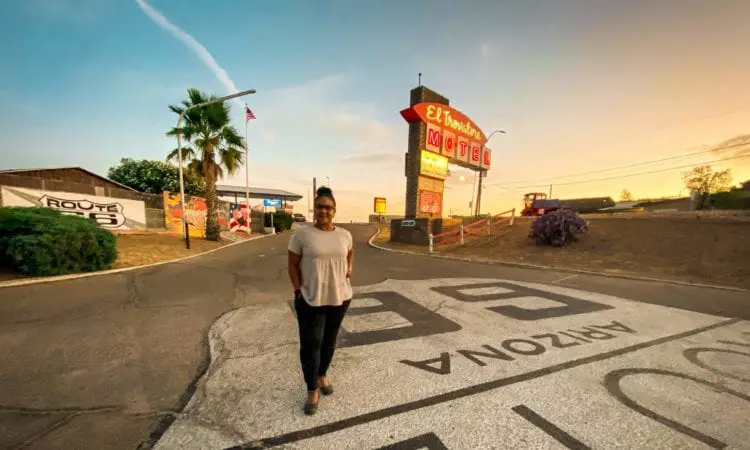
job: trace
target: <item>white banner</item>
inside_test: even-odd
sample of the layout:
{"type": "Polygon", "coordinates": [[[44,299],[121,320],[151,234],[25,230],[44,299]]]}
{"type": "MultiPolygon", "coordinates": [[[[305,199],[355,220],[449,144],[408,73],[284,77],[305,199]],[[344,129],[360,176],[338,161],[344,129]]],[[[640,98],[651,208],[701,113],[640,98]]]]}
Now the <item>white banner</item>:
{"type": "Polygon", "coordinates": [[[145,206],[143,201],[99,196],[86,194],[52,191],[46,191],[16,187],[2,186],[2,206],[39,207],[46,207],[60,211],[65,214],[76,215],[93,219],[103,228],[123,230],[146,228],[145,206]]]}

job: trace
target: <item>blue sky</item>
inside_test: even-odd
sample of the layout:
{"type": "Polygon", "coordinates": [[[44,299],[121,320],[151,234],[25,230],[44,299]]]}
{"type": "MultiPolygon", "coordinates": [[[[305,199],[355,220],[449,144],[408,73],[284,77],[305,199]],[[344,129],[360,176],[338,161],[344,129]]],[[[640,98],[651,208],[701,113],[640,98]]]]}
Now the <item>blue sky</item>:
{"type": "MultiPolygon", "coordinates": [[[[147,4],[202,45],[238,89],[257,88],[258,94],[245,98],[259,119],[250,123],[250,183],[307,194],[311,177],[329,178],[340,203],[339,216],[360,220],[372,209],[372,196],[387,196],[391,213],[402,213],[404,189],[403,160],[408,129],[397,112],[408,105],[409,92],[421,71],[425,85],[441,93],[488,132],[501,127],[509,133],[493,137],[494,160],[483,196],[484,210],[495,211],[518,205],[519,195],[548,178],[680,154],[750,132],[750,64],[748,57],[750,3],[742,0],[595,1],[591,0],[483,1],[332,1],[148,0],[147,4]]],[[[161,159],[176,143],[163,134],[177,119],[166,107],[183,99],[187,86],[225,95],[230,89],[194,50],[156,23],[134,0],[30,0],[0,5],[0,95],[1,168],[79,165],[102,174],[122,157],[161,159]]],[[[676,195],[681,187],[679,171],[609,181],[560,186],[554,196],[617,195],[625,187],[637,196],[676,195]]],[[[460,172],[448,181],[445,212],[468,212],[472,176],[460,172]]],[[[711,154],[606,175],[616,175],[718,159],[711,154]]],[[[747,158],[714,165],[718,168],[732,167],[737,181],[750,177],[747,158]]],[[[241,107],[234,107],[235,125],[244,133],[241,107]]],[[[227,181],[244,184],[244,171],[227,181]]]]}

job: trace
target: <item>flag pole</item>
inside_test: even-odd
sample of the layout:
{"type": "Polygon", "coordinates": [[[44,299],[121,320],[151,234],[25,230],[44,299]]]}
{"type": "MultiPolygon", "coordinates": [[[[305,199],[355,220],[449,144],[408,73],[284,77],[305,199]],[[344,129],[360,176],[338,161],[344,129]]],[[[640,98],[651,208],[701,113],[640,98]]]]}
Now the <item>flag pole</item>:
{"type": "Polygon", "coordinates": [[[246,140],[246,150],[245,167],[246,183],[245,189],[246,199],[246,211],[248,223],[248,228],[250,225],[250,218],[249,193],[249,152],[248,129],[248,123],[249,121],[247,117],[247,104],[245,104],[246,110],[245,136],[246,140]]]}

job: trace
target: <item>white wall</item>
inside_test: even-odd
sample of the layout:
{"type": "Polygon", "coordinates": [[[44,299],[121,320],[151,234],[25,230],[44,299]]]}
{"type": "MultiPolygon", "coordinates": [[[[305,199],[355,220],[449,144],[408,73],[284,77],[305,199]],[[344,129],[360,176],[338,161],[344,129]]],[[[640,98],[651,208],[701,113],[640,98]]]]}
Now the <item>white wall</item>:
{"type": "Polygon", "coordinates": [[[121,230],[146,228],[146,221],[145,206],[143,201],[65,192],[47,191],[11,186],[2,186],[2,206],[40,207],[48,207],[69,214],[93,218],[103,228],[121,230]]]}

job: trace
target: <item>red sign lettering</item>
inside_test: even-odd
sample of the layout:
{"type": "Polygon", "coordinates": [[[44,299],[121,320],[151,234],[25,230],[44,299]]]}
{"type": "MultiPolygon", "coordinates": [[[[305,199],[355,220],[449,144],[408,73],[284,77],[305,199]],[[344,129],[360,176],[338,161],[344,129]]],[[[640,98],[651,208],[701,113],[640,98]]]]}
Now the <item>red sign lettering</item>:
{"type": "Polygon", "coordinates": [[[479,163],[481,160],[481,147],[477,146],[473,146],[471,150],[471,161],[474,163],[479,163]]]}
{"type": "Polygon", "coordinates": [[[463,141],[459,141],[459,157],[464,158],[466,157],[468,150],[469,146],[468,142],[463,141]]]}
{"type": "Polygon", "coordinates": [[[439,148],[441,146],[442,140],[442,135],[441,131],[432,129],[427,129],[428,133],[427,140],[428,144],[439,148]]]}

